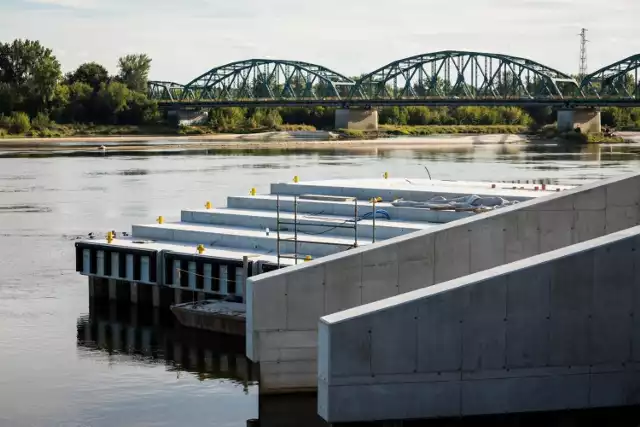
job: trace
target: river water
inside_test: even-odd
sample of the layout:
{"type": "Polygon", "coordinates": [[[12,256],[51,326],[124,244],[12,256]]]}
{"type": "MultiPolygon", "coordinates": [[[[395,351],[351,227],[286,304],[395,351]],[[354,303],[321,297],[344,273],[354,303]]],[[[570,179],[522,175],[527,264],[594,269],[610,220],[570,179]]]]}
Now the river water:
{"type": "Polygon", "coordinates": [[[122,155],[30,157],[15,156],[0,158],[0,426],[128,427],[133,426],[244,426],[249,418],[276,419],[271,425],[313,425],[313,403],[292,401],[290,397],[258,402],[255,370],[244,357],[243,341],[181,330],[167,314],[107,306],[90,306],[86,279],[75,273],[74,238],[108,230],[129,230],[132,223],[151,222],[160,214],[168,220],[178,219],[180,208],[201,207],[208,199],[216,206],[223,206],[227,195],[248,193],[252,186],[265,193],[270,183],[299,175],[302,180],[361,177],[378,177],[387,171],[393,176],[426,177],[426,167],[434,178],[468,180],[538,180],[549,183],[574,184],[636,170],[640,165],[640,145],[588,147],[571,151],[557,146],[466,146],[408,150],[378,149],[310,152],[302,151],[212,152],[200,155],[122,155]]]}

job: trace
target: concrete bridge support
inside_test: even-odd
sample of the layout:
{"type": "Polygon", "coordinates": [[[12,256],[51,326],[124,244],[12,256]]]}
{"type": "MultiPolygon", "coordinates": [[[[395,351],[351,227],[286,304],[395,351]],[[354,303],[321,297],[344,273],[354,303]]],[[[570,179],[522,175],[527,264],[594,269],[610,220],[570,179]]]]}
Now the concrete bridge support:
{"type": "Polygon", "coordinates": [[[557,115],[557,126],[559,131],[567,132],[579,128],[582,133],[601,133],[601,113],[599,109],[593,108],[576,108],[574,109],[559,109],[557,115]]]}
{"type": "Polygon", "coordinates": [[[319,414],[331,423],[482,415],[636,405],[640,402],[640,315],[640,282],[634,273],[640,265],[640,226],[402,295],[324,317],[319,324],[319,414]]]}
{"type": "Polygon", "coordinates": [[[344,129],[368,131],[374,131],[378,130],[378,111],[374,109],[365,110],[363,109],[337,109],[335,112],[335,129],[344,129]]]}

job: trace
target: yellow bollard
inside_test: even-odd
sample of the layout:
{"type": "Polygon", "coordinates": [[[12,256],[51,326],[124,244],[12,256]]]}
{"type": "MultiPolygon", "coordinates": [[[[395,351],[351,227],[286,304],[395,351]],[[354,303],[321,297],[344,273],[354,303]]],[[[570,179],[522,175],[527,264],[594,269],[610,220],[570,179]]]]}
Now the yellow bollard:
{"type": "Polygon", "coordinates": [[[387,172],[386,171],[383,175],[384,179],[388,179],[389,177],[389,173],[387,172]]]}
{"type": "Polygon", "coordinates": [[[113,233],[110,230],[107,234],[106,238],[108,243],[112,243],[112,242],[114,239],[113,233]]]}
{"type": "Polygon", "coordinates": [[[255,196],[257,193],[256,188],[251,188],[250,193],[251,196],[255,196]]]}
{"type": "Polygon", "coordinates": [[[295,175],[297,176],[294,176],[293,181],[295,183],[299,183],[299,176],[295,175]]]}
{"type": "Polygon", "coordinates": [[[306,262],[312,261],[312,256],[308,255],[307,255],[304,260],[306,262]]]}
{"type": "Polygon", "coordinates": [[[210,201],[207,201],[205,204],[205,208],[208,210],[212,208],[212,205],[210,201]]]}
{"type": "Polygon", "coordinates": [[[197,250],[199,254],[203,254],[205,252],[205,248],[204,245],[201,244],[197,246],[197,250]]]}
{"type": "Polygon", "coordinates": [[[164,219],[163,216],[159,216],[157,219],[158,224],[162,224],[164,223],[164,219]]]}

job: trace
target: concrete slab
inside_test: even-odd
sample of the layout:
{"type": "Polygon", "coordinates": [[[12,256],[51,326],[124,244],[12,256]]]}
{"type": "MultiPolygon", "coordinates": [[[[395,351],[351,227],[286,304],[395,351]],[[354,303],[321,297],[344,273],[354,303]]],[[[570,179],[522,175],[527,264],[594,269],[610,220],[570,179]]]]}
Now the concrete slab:
{"type": "MultiPolygon", "coordinates": [[[[277,227],[278,212],[274,211],[253,210],[245,209],[224,209],[198,210],[182,210],[182,221],[193,225],[206,224],[221,226],[231,226],[264,230],[268,229],[275,234],[277,227]]],[[[309,214],[301,213],[296,217],[293,213],[280,212],[280,221],[293,224],[297,220],[299,232],[317,234],[322,232],[337,236],[353,237],[356,231],[352,228],[347,228],[355,226],[354,216],[340,216],[328,214],[309,214]]],[[[379,241],[435,226],[426,222],[388,220],[384,218],[376,218],[375,225],[375,234],[372,220],[359,220],[357,226],[359,237],[371,239],[374,234],[379,241]]],[[[283,224],[280,230],[287,231],[293,230],[293,225],[283,224]]],[[[370,209],[359,214],[361,215],[371,210],[370,209]]]]}
{"type": "MultiPolygon", "coordinates": [[[[241,227],[222,226],[182,223],[165,223],[163,224],[133,225],[132,232],[134,238],[168,241],[189,242],[197,244],[203,244],[207,247],[221,246],[252,251],[276,253],[278,238],[276,233],[241,227]]],[[[306,235],[299,232],[297,248],[302,259],[305,255],[324,256],[345,250],[354,244],[355,238],[340,237],[327,235],[306,235]]],[[[289,232],[280,232],[281,241],[280,249],[283,253],[294,254],[296,246],[294,242],[295,233],[289,232]]],[[[370,240],[359,239],[358,244],[363,245],[371,244],[370,240]]]]}
{"type": "Polygon", "coordinates": [[[439,195],[449,198],[467,194],[475,194],[482,197],[498,196],[513,200],[527,200],[550,194],[558,190],[565,190],[571,188],[567,186],[547,186],[545,191],[541,191],[541,184],[475,182],[459,181],[446,181],[423,179],[391,178],[389,179],[363,179],[308,181],[297,183],[276,183],[271,185],[271,193],[286,195],[319,194],[342,196],[350,196],[365,200],[376,197],[382,197],[384,201],[390,201],[397,198],[405,198],[409,200],[426,200],[439,195]],[[535,186],[540,188],[536,191],[535,186]]]}
{"type": "MultiPolygon", "coordinates": [[[[406,207],[397,207],[388,202],[376,203],[376,209],[382,209],[388,212],[393,220],[435,223],[444,223],[475,215],[471,212],[439,211],[406,207]]],[[[309,200],[298,199],[298,213],[321,215],[334,215],[353,218],[354,213],[354,202],[348,202],[309,200]]],[[[232,196],[228,198],[227,204],[230,209],[272,211],[276,211],[278,197],[274,195],[257,195],[255,196],[232,196]]],[[[279,196],[281,212],[294,212],[294,196],[279,196]]],[[[358,210],[361,215],[373,211],[373,206],[366,199],[358,202],[358,210]]]]}

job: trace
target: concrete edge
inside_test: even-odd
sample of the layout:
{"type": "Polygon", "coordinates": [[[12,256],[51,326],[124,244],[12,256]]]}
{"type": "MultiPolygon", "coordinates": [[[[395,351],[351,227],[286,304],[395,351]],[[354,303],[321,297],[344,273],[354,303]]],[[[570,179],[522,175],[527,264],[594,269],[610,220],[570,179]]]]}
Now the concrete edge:
{"type": "Polygon", "coordinates": [[[324,329],[328,326],[389,309],[410,302],[480,282],[492,278],[506,275],[519,270],[570,256],[594,247],[626,239],[640,234],[640,225],[583,242],[496,267],[459,278],[374,302],[324,316],[319,319],[319,330],[324,329]]]}

